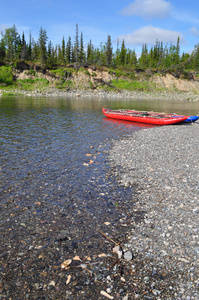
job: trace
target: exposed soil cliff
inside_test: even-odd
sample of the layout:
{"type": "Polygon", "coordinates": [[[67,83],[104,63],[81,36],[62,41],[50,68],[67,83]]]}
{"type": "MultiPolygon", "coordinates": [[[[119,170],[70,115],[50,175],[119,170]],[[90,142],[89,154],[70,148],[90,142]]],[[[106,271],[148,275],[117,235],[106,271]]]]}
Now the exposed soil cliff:
{"type": "Polygon", "coordinates": [[[78,70],[70,67],[71,72],[69,73],[66,71],[63,76],[58,73],[53,72],[49,70],[44,70],[40,67],[35,64],[29,65],[24,63],[18,65],[14,70],[15,79],[27,79],[44,78],[48,80],[51,87],[54,87],[59,84],[65,82],[70,81],[73,85],[74,88],[90,89],[94,89],[102,85],[112,86],[111,81],[114,79],[123,79],[129,81],[137,80],[138,81],[146,81],[151,83],[151,90],[159,89],[172,91],[189,92],[199,93],[199,77],[192,73],[189,74],[188,79],[184,79],[184,75],[179,75],[168,73],[163,75],[159,73],[154,73],[154,72],[135,70],[131,72],[133,76],[129,77],[129,71],[126,76],[125,73],[117,77],[114,72],[110,72],[108,68],[102,67],[98,68],[94,66],[88,67],[82,67],[78,70]]]}

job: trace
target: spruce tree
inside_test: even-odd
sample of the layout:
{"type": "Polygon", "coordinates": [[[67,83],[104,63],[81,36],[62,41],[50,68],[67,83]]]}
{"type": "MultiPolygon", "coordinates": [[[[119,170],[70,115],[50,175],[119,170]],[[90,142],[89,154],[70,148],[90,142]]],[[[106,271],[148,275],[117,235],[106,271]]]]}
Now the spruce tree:
{"type": "Polygon", "coordinates": [[[74,46],[74,52],[75,62],[77,63],[79,60],[79,33],[78,24],[76,24],[76,34],[74,46]]]}
{"type": "Polygon", "coordinates": [[[28,59],[32,60],[32,38],[31,33],[30,31],[29,38],[28,52],[28,59]]]}
{"type": "Polygon", "coordinates": [[[71,63],[71,58],[72,50],[71,52],[72,48],[71,37],[69,36],[66,48],[66,61],[67,63],[71,63]]]}
{"type": "Polygon", "coordinates": [[[89,44],[87,46],[87,62],[91,62],[93,59],[93,46],[91,40],[90,40],[89,44]]]}
{"type": "Polygon", "coordinates": [[[80,44],[79,59],[79,60],[81,63],[84,62],[85,57],[84,50],[83,38],[83,34],[81,31],[80,44]]]}
{"type": "Polygon", "coordinates": [[[23,60],[27,59],[28,55],[28,51],[25,39],[24,31],[22,35],[21,46],[21,52],[20,56],[22,60],[23,60]]]}
{"type": "Polygon", "coordinates": [[[112,48],[111,37],[109,34],[107,38],[106,49],[106,62],[108,66],[111,65],[112,61],[112,48]]]}
{"type": "Polygon", "coordinates": [[[39,41],[38,39],[39,45],[39,53],[41,65],[43,67],[45,67],[46,62],[47,58],[47,49],[46,44],[48,39],[46,30],[41,27],[39,33],[39,41]]]}
{"type": "Polygon", "coordinates": [[[5,43],[3,39],[3,34],[1,31],[0,49],[0,59],[4,60],[3,59],[5,58],[6,52],[5,43]]]}
{"type": "Polygon", "coordinates": [[[65,62],[66,60],[66,52],[65,41],[64,36],[62,40],[61,54],[61,58],[62,62],[65,62]]]}
{"type": "Polygon", "coordinates": [[[121,47],[120,56],[120,63],[121,65],[125,65],[126,55],[127,50],[126,49],[124,39],[123,39],[121,47]]]}

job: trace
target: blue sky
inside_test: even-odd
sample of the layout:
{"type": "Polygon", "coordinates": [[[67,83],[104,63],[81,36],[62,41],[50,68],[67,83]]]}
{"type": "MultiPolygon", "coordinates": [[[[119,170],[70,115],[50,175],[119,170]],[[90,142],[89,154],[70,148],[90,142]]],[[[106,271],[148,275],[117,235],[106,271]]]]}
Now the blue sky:
{"type": "Polygon", "coordinates": [[[52,41],[53,45],[61,44],[63,35],[67,43],[69,35],[73,41],[75,40],[76,24],[78,24],[79,36],[82,31],[85,45],[91,40],[94,47],[99,47],[101,42],[104,44],[107,40],[107,34],[111,35],[112,43],[115,51],[118,39],[121,43],[124,38],[126,47],[136,51],[139,55],[142,46],[145,42],[149,47],[154,45],[156,40],[163,41],[165,45],[171,43],[175,44],[179,35],[181,52],[186,52],[191,53],[195,45],[199,43],[199,0],[193,0],[189,2],[184,0],[135,0],[131,1],[127,0],[103,0],[99,1],[91,0],[19,0],[0,0],[0,30],[3,31],[7,28],[11,27],[15,24],[19,33],[24,32],[26,40],[29,41],[29,32],[37,42],[40,26],[47,31],[48,39],[52,41]]]}

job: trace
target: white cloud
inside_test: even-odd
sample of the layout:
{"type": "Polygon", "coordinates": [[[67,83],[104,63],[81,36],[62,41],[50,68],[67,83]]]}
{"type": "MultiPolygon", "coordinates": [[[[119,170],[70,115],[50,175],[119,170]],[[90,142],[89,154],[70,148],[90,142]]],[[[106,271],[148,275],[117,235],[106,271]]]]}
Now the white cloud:
{"type": "Polygon", "coordinates": [[[145,44],[150,45],[154,45],[157,39],[165,43],[169,43],[171,42],[175,44],[177,42],[177,38],[180,37],[180,43],[182,44],[186,44],[186,41],[181,33],[177,31],[173,31],[151,26],[146,26],[126,35],[122,35],[118,37],[119,41],[122,41],[124,38],[125,43],[129,45],[141,45],[145,44]]]}
{"type": "Polygon", "coordinates": [[[171,9],[171,3],[163,0],[134,0],[136,1],[132,2],[126,7],[121,11],[121,14],[125,16],[135,15],[147,18],[164,18],[170,15],[171,9]]]}

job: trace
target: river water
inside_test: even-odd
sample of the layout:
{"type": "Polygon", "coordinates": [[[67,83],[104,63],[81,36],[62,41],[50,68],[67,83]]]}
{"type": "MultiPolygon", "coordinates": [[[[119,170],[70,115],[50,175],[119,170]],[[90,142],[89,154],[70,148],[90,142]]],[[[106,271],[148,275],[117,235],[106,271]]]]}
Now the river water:
{"type": "MultiPolygon", "coordinates": [[[[61,206],[70,205],[71,197],[79,199],[80,210],[82,200],[91,214],[98,214],[100,204],[98,198],[100,194],[104,200],[101,213],[103,217],[107,204],[107,198],[114,198],[110,191],[110,187],[106,174],[110,170],[110,166],[106,163],[106,153],[111,145],[111,140],[126,136],[136,130],[139,130],[150,126],[112,120],[105,118],[102,113],[101,107],[116,108],[132,108],[140,110],[148,110],[172,112],[183,114],[194,114],[198,109],[198,103],[158,101],[114,100],[110,99],[60,98],[2,97],[0,101],[0,164],[1,168],[0,187],[1,203],[7,202],[9,198],[18,200],[20,205],[30,205],[36,201],[44,200],[48,204],[61,206]]],[[[121,200],[119,194],[124,194],[120,187],[120,191],[115,191],[117,202],[121,200]]],[[[125,198],[128,198],[127,193],[125,189],[125,198]]],[[[131,190],[128,195],[131,197],[131,190]]],[[[111,190],[113,185],[111,182],[111,190]]]]}
{"type": "MultiPolygon", "coordinates": [[[[62,250],[62,254],[53,261],[52,256],[53,250],[46,255],[49,264],[59,264],[63,257],[73,255],[75,251],[88,254],[91,249],[95,252],[104,250],[99,237],[99,231],[104,232],[110,231],[114,237],[125,235],[125,230],[118,227],[118,222],[127,217],[131,212],[135,198],[133,187],[123,187],[118,184],[111,165],[108,161],[108,152],[111,146],[111,141],[130,134],[137,130],[154,126],[145,125],[106,119],[102,113],[102,107],[111,108],[132,108],[140,110],[148,110],[172,112],[183,114],[196,114],[199,110],[199,103],[138,100],[119,100],[100,98],[87,99],[83,98],[60,98],[0,97],[0,202],[2,214],[1,225],[3,252],[4,264],[11,260],[15,271],[11,276],[17,278],[20,272],[18,264],[21,259],[25,265],[35,265],[34,270],[38,269],[38,262],[36,257],[30,255],[30,249],[48,249],[58,245],[62,250]]],[[[11,284],[7,278],[8,290],[7,295],[11,296],[15,291],[16,286],[11,284]]],[[[32,280],[36,279],[35,271],[32,271],[31,276],[32,280]]],[[[19,289],[18,296],[24,297],[19,289]]]]}

